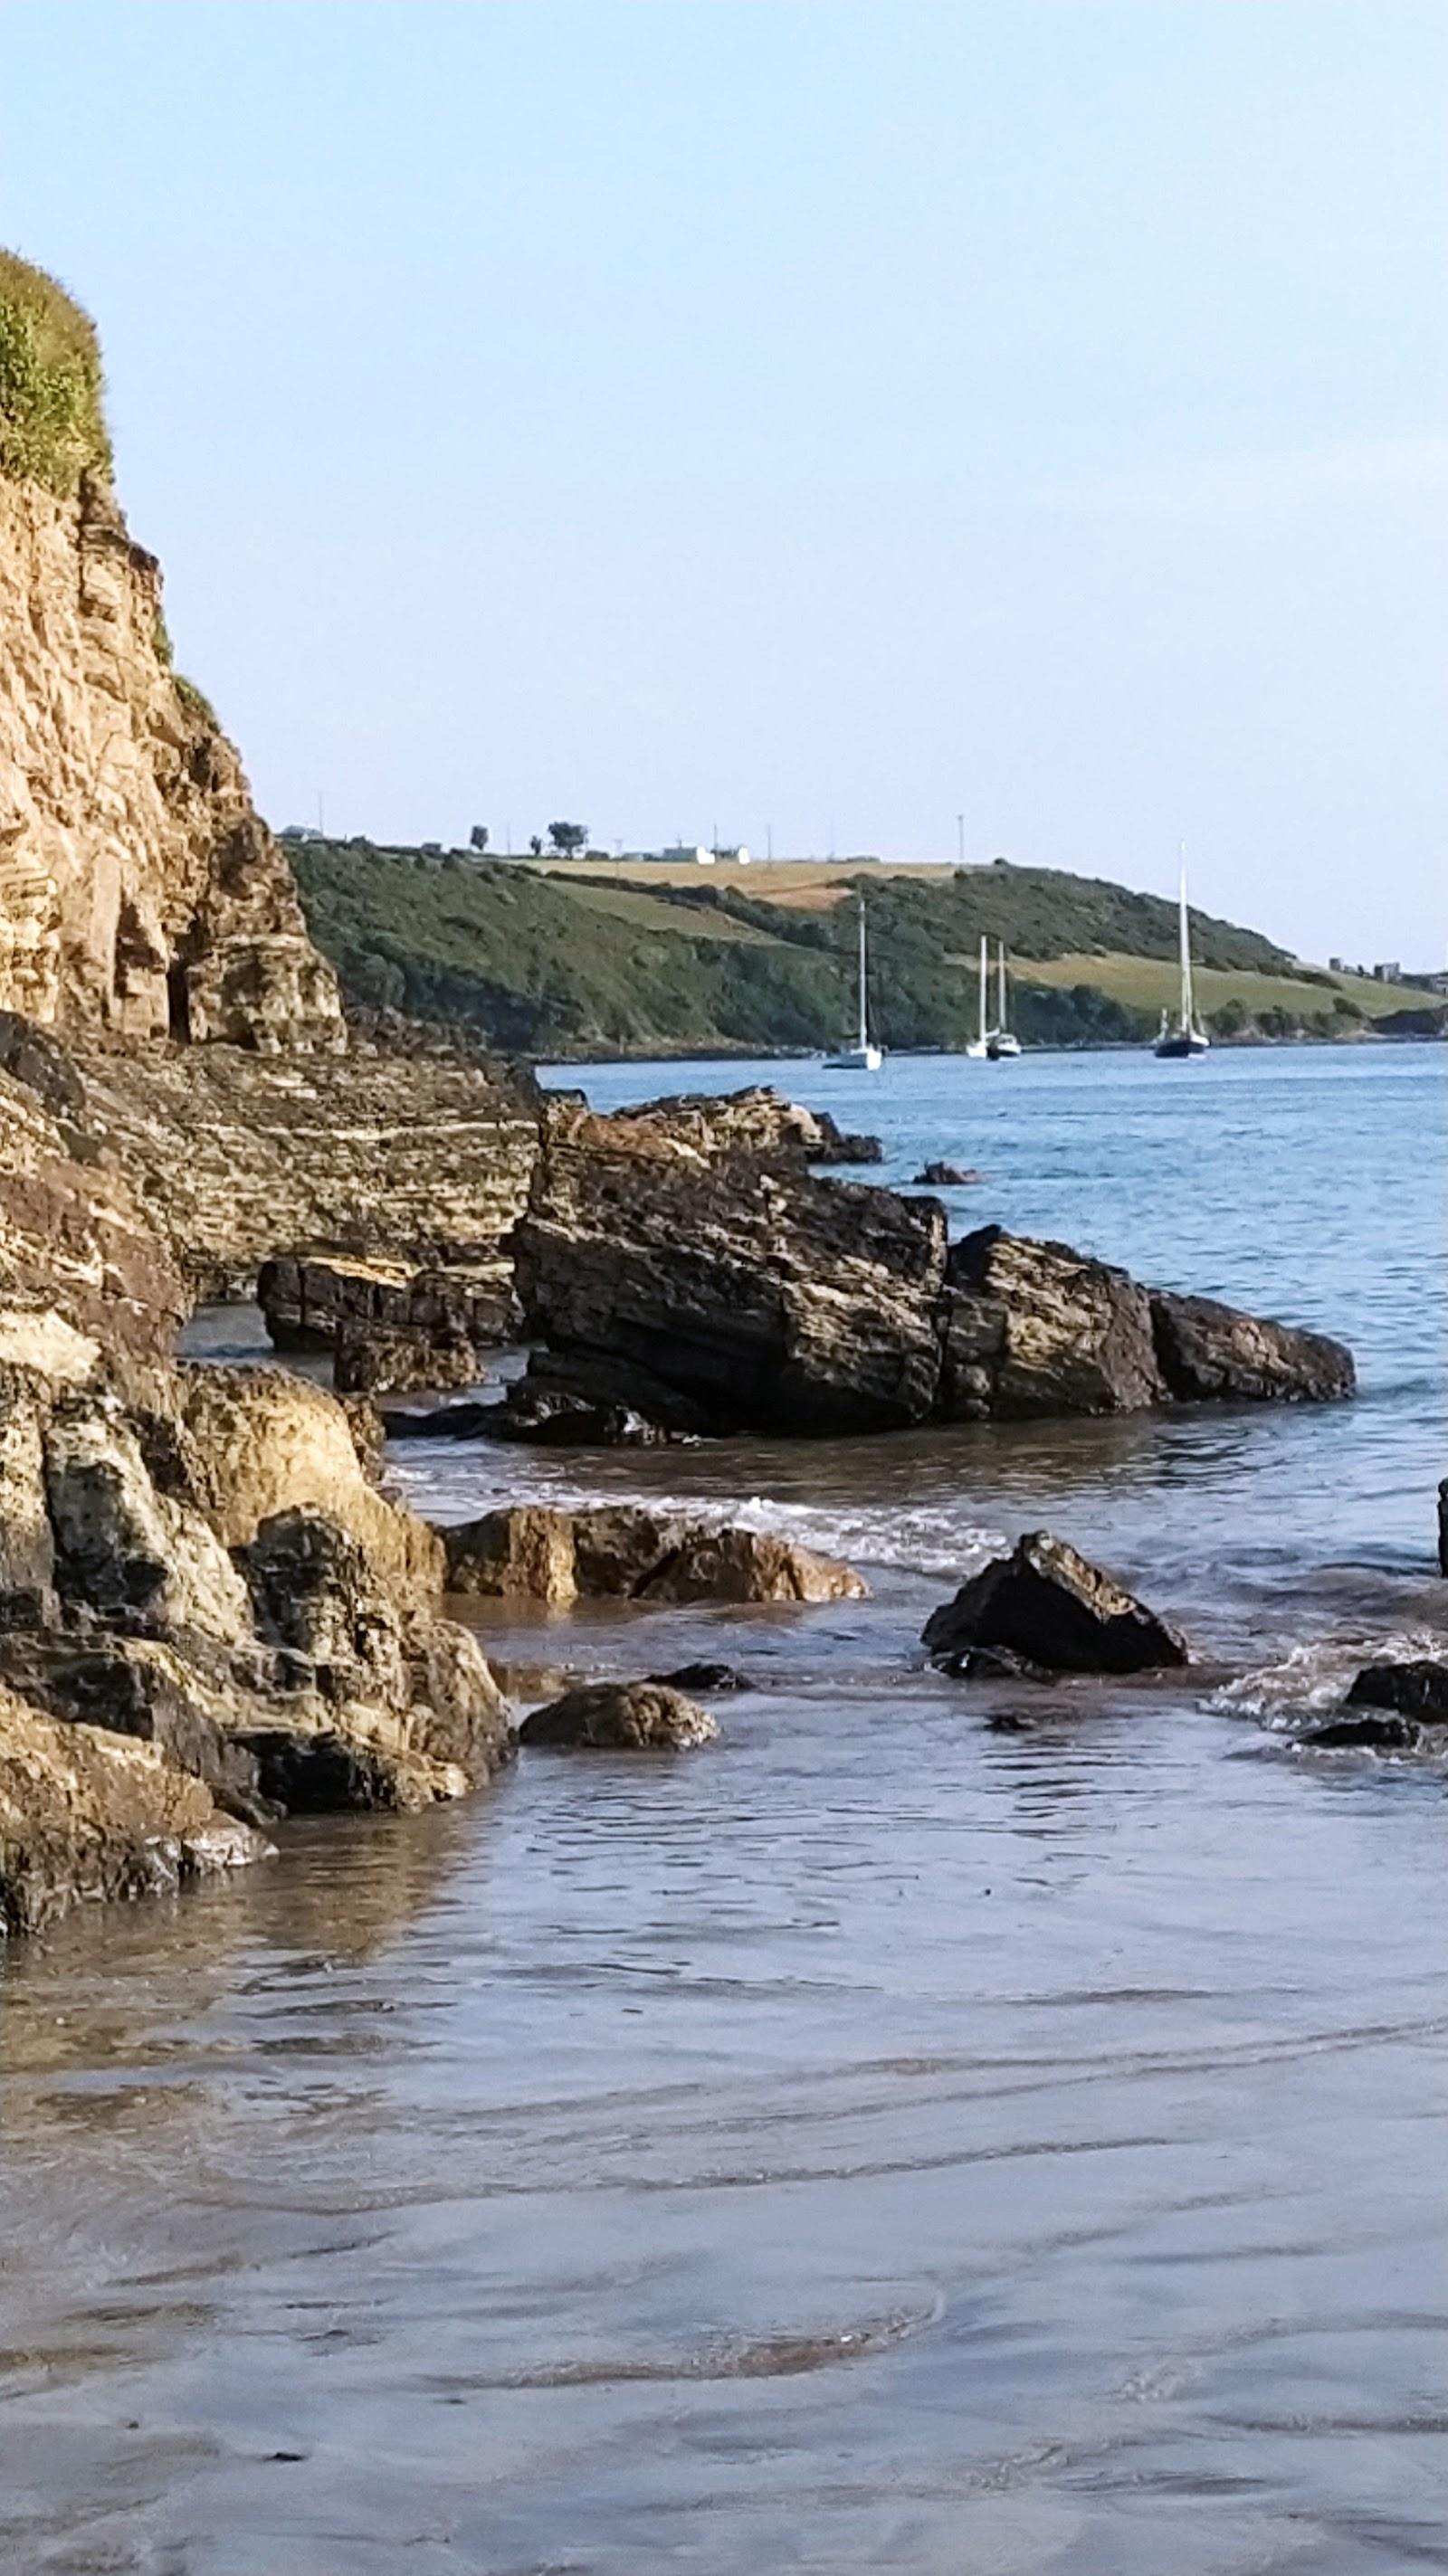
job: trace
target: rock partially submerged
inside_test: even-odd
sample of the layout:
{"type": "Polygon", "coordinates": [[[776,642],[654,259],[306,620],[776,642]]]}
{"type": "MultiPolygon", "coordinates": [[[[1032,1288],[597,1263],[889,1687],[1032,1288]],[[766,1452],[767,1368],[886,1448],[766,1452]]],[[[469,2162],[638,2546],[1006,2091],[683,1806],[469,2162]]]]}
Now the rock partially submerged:
{"type": "Polygon", "coordinates": [[[977,1649],[998,1649],[1054,1671],[1122,1675],[1160,1667],[1184,1666],[1189,1660],[1187,1645],[1179,1632],[1061,1540],[1043,1531],[1023,1536],[1008,1556],[994,1560],[930,1617],[923,1641],[934,1659],[953,1659],[977,1649]]]}
{"type": "Polygon", "coordinates": [[[1448,1727],[1448,1662],[1426,1657],[1399,1661],[1383,1660],[1364,1667],[1356,1676],[1347,1693],[1347,1706],[1392,1711],[1425,1727],[1448,1727]]]}
{"type": "Polygon", "coordinates": [[[574,1512],[538,1504],[503,1508],[439,1532],[447,1554],[448,1591],[564,1607],[579,1598],[630,1599],[643,1602],[802,1603],[865,1597],[868,1587],[852,1569],[785,1539],[735,1526],[716,1528],[673,1514],[660,1515],[634,1506],[606,1506],[574,1512]]]}
{"type": "Polygon", "coordinates": [[[11,1934],[37,1931],[76,1903],[171,1891],[190,1880],[229,1869],[264,1855],[269,1847],[254,1830],[219,1812],[207,1788],[152,1745],[88,1727],[58,1723],[0,1686],[0,1930],[11,1934]]]}
{"type": "Polygon", "coordinates": [[[646,1128],[695,1153],[713,1159],[742,1156],[803,1164],[873,1164],[883,1160],[883,1146],[877,1137],[842,1130],[829,1111],[815,1111],[783,1097],[769,1086],[752,1086],[730,1093],[669,1095],[611,1113],[611,1120],[621,1127],[646,1128]]]}
{"type": "Polygon", "coordinates": [[[718,1738],[717,1721],[680,1691],[647,1681],[629,1684],[600,1683],[576,1689],[525,1717],[519,1730],[520,1742],[529,1747],[637,1752],[688,1750],[718,1738]]]}
{"type": "Polygon", "coordinates": [[[1150,1292],[1152,1327],[1157,1358],[1168,1392],[1177,1401],[1321,1402],[1351,1396],[1356,1379],[1352,1355],[1343,1345],[1323,1335],[1245,1314],[1208,1298],[1179,1295],[1155,1289],[1150,1292]]]}
{"type": "Polygon", "coordinates": [[[616,1427],[588,1407],[618,1405],[658,1431],[850,1434],[943,1421],[1131,1411],[1188,1400],[1328,1400],[1352,1391],[1351,1355],[1323,1337],[1150,1287],[1069,1247],[982,1227],[951,1246],[940,1201],[811,1177],[800,1161],[713,1150],[646,1113],[598,1120],[577,1109],[551,1127],[514,1245],[518,1289],[531,1332],[547,1346],[492,1425],[503,1436],[591,1436],[616,1427]]]}
{"type": "Polygon", "coordinates": [[[933,1160],[926,1163],[914,1177],[912,1186],[934,1188],[974,1186],[983,1184],[984,1175],[976,1169],[942,1160],[933,1160]]]}

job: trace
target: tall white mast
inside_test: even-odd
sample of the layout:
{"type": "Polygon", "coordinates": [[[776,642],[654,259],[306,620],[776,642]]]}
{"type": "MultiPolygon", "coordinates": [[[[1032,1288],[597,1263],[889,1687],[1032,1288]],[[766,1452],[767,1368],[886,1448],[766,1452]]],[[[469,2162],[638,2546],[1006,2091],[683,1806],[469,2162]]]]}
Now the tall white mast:
{"type": "Polygon", "coordinates": [[[1195,1025],[1187,888],[1186,851],[1184,841],[1180,846],[1179,921],[1181,990],[1180,997],[1180,1016],[1183,1030],[1189,1032],[1195,1025]]]}
{"type": "Polygon", "coordinates": [[[867,961],[865,900],[862,893],[859,898],[858,945],[858,1046],[862,1052],[868,1047],[867,1001],[867,961]]]}
{"type": "Polygon", "coordinates": [[[987,1039],[989,961],[988,956],[988,938],[983,934],[980,943],[979,974],[979,1040],[983,1048],[987,1039]]]}
{"type": "Polygon", "coordinates": [[[1006,957],[1004,942],[1000,940],[998,948],[998,992],[997,1021],[998,1031],[1004,1032],[1007,1026],[1006,957]]]}

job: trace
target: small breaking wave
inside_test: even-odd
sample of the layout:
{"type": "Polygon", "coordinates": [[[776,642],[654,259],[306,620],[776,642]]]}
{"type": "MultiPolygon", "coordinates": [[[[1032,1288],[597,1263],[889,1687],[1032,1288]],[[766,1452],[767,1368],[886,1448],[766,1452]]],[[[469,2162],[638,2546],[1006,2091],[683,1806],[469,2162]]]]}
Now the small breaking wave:
{"type": "Polygon", "coordinates": [[[1418,1626],[1385,1637],[1380,1633],[1318,1640],[1296,1647],[1282,1661],[1247,1673],[1215,1690],[1205,1705],[1224,1714],[1253,1717],[1270,1732],[1293,1736],[1309,1733],[1324,1717],[1340,1708],[1355,1677],[1367,1664],[1442,1657],[1445,1641],[1442,1633],[1418,1626]]]}
{"type": "Polygon", "coordinates": [[[388,1463],[400,1493],[416,1508],[447,1522],[507,1505],[540,1504],[571,1511],[595,1508],[638,1508],[664,1517],[676,1515],[715,1529],[728,1523],[783,1536],[820,1553],[865,1566],[960,1582],[1012,1544],[1004,1533],[969,1519],[959,1504],[901,1505],[897,1501],[800,1503],[760,1493],[721,1495],[585,1484],[564,1474],[541,1472],[509,1450],[503,1472],[489,1452],[481,1458],[471,1444],[446,1459],[417,1460],[391,1452],[388,1463]]]}

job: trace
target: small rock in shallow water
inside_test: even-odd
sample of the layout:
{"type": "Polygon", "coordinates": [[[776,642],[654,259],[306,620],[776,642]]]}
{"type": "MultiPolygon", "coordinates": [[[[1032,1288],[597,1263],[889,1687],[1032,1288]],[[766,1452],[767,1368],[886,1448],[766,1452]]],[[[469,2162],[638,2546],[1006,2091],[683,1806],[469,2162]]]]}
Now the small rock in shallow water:
{"type": "Polygon", "coordinates": [[[1400,1715],[1378,1715],[1348,1716],[1328,1721],[1296,1740],[1310,1749],[1339,1749],[1418,1750],[1424,1741],[1423,1730],[1411,1720],[1400,1715]]]}
{"type": "Polygon", "coordinates": [[[982,1185],[985,1176],[975,1168],[953,1164],[947,1161],[930,1161],[915,1176],[913,1186],[932,1187],[953,1187],[982,1185]]]}
{"type": "Polygon", "coordinates": [[[930,1617],[923,1641],[934,1657],[956,1658],[978,1648],[1002,1649],[1059,1671],[1121,1674],[1188,1663],[1188,1647],[1179,1633],[1066,1543],[1043,1531],[1023,1536],[1010,1555],[993,1561],[930,1617]]]}
{"type": "Polygon", "coordinates": [[[628,1684],[599,1683],[575,1690],[529,1715],[519,1730],[520,1742],[532,1747],[618,1751],[667,1751],[690,1749],[718,1737],[715,1719],[678,1691],[647,1682],[628,1684]]]}
{"type": "Polygon", "coordinates": [[[1357,1674],[1347,1694],[1347,1705],[1392,1711],[1426,1726],[1448,1726],[1448,1663],[1427,1658],[1398,1661],[1386,1661],[1366,1666],[1357,1674]]]}
{"type": "Polygon", "coordinates": [[[748,1676],[721,1662],[700,1661],[685,1665],[673,1671],[649,1676],[650,1684],[687,1693],[696,1691],[733,1692],[747,1690],[754,1687],[748,1676]]]}
{"type": "Polygon", "coordinates": [[[1015,1650],[1002,1646],[972,1646],[963,1652],[939,1658],[940,1669],[955,1679],[1001,1679],[1024,1680],[1043,1685],[1054,1685],[1059,1675],[1047,1666],[1015,1650]]]}

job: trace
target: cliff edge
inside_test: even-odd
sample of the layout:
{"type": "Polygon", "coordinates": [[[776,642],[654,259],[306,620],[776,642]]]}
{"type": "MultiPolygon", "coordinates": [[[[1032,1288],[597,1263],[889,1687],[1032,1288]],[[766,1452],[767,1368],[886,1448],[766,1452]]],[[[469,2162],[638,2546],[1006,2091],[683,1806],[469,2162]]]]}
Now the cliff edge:
{"type": "Polygon", "coordinates": [[[131,539],[112,487],[98,344],[89,319],[45,273],[0,252],[0,1006],[40,1023],[108,1028],[131,1036],[226,1041],[252,1050],[337,1049],[346,1043],[334,976],[310,941],[284,856],[253,808],[239,758],[200,691],[172,670],[157,560],[131,539]]]}

